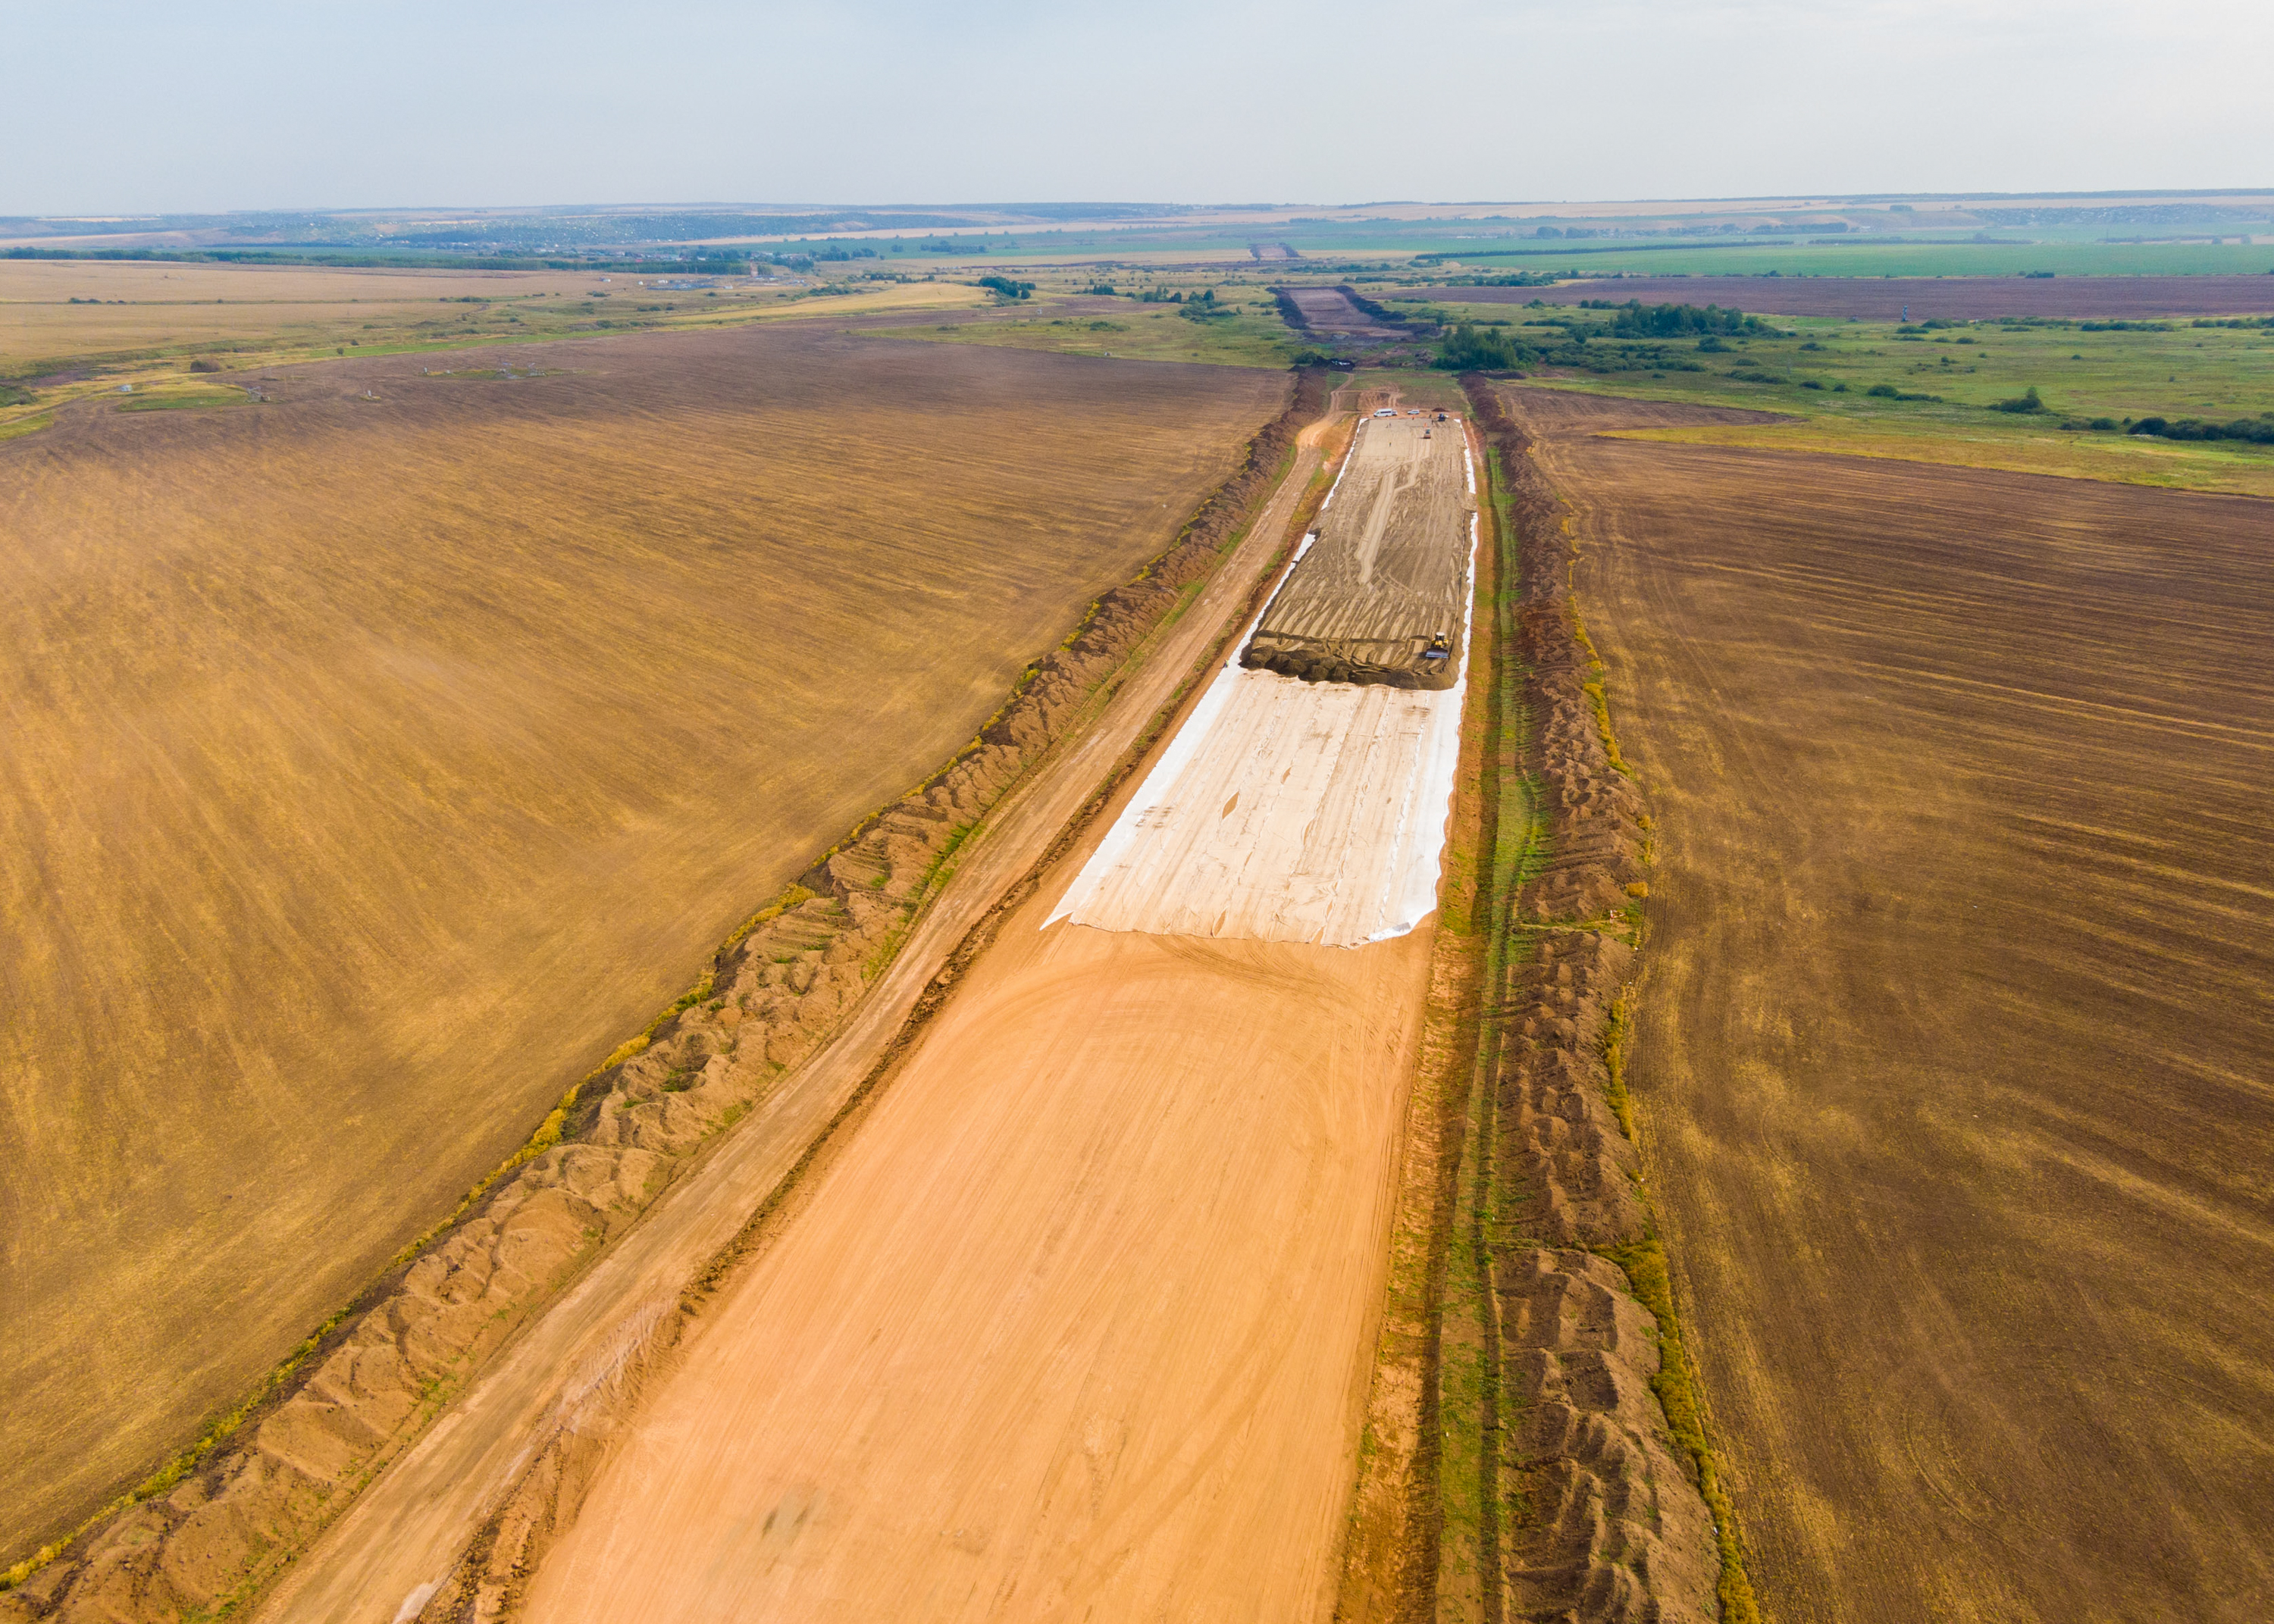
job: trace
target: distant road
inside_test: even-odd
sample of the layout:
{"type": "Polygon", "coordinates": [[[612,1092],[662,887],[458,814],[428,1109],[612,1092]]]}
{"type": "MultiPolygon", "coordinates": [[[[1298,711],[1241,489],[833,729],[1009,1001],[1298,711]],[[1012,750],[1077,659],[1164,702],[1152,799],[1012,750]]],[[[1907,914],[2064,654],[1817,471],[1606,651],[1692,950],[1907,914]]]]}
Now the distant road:
{"type": "Polygon", "coordinates": [[[1716,304],[1762,313],[1899,320],[1907,305],[1912,319],[1987,319],[2007,315],[2134,319],[2274,312],[2274,274],[2225,276],[1854,277],[1705,276],[1605,278],[1546,288],[1471,287],[1429,289],[1426,297],[1472,303],[1525,304],[1535,299],[1564,305],[1598,298],[1660,303],[1716,304]]]}

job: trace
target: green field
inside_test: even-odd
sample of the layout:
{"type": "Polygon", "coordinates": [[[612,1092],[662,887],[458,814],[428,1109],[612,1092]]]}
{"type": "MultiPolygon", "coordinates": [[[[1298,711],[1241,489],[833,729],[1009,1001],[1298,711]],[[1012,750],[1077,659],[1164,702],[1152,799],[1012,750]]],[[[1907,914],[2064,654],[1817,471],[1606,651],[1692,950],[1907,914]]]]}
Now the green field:
{"type": "Polygon", "coordinates": [[[162,391],[158,393],[139,394],[120,400],[116,409],[121,411],[133,412],[203,409],[247,403],[248,396],[241,390],[231,388],[206,388],[202,389],[162,391]]]}
{"type": "Polygon", "coordinates": [[[1054,294],[1047,289],[1030,300],[952,324],[868,329],[872,335],[962,344],[977,344],[1126,359],[1163,360],[1276,368],[1290,365],[1303,343],[1282,321],[1268,289],[1190,276],[1175,278],[1178,293],[1213,292],[1212,308],[1228,312],[1198,320],[1184,315],[1185,305],[1073,292],[1083,279],[1057,278],[1068,291],[1054,294]]]}
{"type": "Polygon", "coordinates": [[[2122,433],[2127,423],[2150,417],[2225,422],[2274,415],[2274,327],[2197,325],[2183,320],[2112,325],[2033,319],[1902,327],[1828,318],[1773,317],[1775,336],[1727,336],[1717,351],[1691,340],[1625,340],[1604,336],[1611,312],[1582,309],[1468,305],[1442,301],[1427,307],[1449,320],[1475,322],[1536,348],[1584,331],[1588,365],[1547,367],[1540,380],[1607,394],[1788,413],[1788,423],[1664,431],[1680,440],[1817,449],[2063,474],[2180,488],[2274,495],[2274,446],[2227,441],[2180,441],[2122,433]],[[1996,407],[2037,389],[2044,410],[2010,413],[1996,407]],[[1866,393],[1890,387],[1898,398],[1866,393]]]}
{"type": "MultiPolygon", "coordinates": [[[[1668,240],[1567,245],[1539,241],[1479,222],[1383,221],[1258,228],[1254,231],[1035,232],[1013,238],[941,242],[930,252],[886,249],[877,258],[882,269],[920,273],[934,267],[1020,269],[1051,263],[1173,259],[1253,267],[1253,274],[1274,276],[1346,272],[1367,263],[1395,267],[1415,256],[1442,257],[1442,266],[1486,272],[1527,269],[1589,276],[1626,274],[1944,275],[2015,274],[2044,269],[2064,274],[2252,274],[2274,271],[2274,245],[2264,243],[1918,240],[1904,242],[1778,240],[1759,243],[1668,240]],[[1252,261],[1248,245],[1254,241],[1287,242],[1306,258],[1296,261],[1252,261]]],[[[874,246],[849,239],[780,245],[804,252],[874,246]]]]}

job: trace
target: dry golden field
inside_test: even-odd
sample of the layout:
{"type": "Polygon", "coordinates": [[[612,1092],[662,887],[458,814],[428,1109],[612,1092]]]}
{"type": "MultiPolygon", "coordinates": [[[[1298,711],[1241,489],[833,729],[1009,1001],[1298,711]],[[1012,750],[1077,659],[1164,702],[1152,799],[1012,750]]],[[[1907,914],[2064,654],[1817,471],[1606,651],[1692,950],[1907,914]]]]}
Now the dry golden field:
{"type": "Polygon", "coordinates": [[[599,273],[352,269],[185,263],[0,260],[0,370],[18,371],[19,364],[184,343],[266,341],[282,332],[340,328],[343,335],[358,323],[433,318],[439,301],[582,296],[600,288],[599,273]]]}
{"type": "Polygon", "coordinates": [[[957,282],[885,283],[817,303],[793,297],[796,289],[727,282],[723,292],[656,289],[656,276],[597,269],[554,272],[311,267],[196,263],[0,260],[0,380],[96,370],[113,377],[177,370],[192,357],[212,355],[230,367],[349,349],[430,348],[473,341],[542,340],[603,325],[625,328],[984,305],[984,290],[957,282]]]}
{"type": "Polygon", "coordinates": [[[9,1304],[0,1383],[12,1399],[0,1453],[0,1529],[11,1554],[74,1521],[235,1395],[522,1139],[561,1091],[691,980],[702,955],[847,826],[968,740],[1025,661],[1055,643],[1093,596],[1155,552],[1285,395],[1284,374],[893,342],[780,326],[516,347],[486,358],[542,366],[539,379],[425,378],[412,356],[275,370],[269,403],[148,412],[82,402],[45,432],[0,447],[1,905],[10,929],[0,1041],[0,1297],[9,1304]]]}
{"type": "Polygon", "coordinates": [[[1694,421],[1696,409],[1517,389],[1547,473],[1578,509],[1579,590],[1611,670],[1613,710],[1660,826],[1647,959],[1629,1078],[1660,1202],[1766,1613],[1779,1621],[2264,1620],[2274,1608],[2274,1102],[2265,1064],[2274,1048],[2274,849],[2265,818],[2274,739],[2272,504],[2068,479],[1590,437],[1592,430],[1694,421]]]}

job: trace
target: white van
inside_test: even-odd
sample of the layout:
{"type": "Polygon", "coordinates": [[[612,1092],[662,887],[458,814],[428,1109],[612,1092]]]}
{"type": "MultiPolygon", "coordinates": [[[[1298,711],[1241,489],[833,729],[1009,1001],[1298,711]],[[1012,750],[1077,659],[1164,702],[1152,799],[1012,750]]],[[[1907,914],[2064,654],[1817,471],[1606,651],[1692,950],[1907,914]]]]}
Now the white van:
{"type": "Polygon", "coordinates": [[[1397,410],[1393,408],[1382,408],[1371,414],[1376,418],[1395,417],[1398,415],[1397,410]]]}

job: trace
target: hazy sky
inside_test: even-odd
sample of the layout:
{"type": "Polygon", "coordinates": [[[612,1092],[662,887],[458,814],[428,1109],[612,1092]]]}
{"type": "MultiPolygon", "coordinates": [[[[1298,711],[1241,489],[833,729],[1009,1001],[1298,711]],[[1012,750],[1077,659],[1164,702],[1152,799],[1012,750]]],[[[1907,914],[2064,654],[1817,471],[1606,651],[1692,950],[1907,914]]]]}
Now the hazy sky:
{"type": "Polygon", "coordinates": [[[1724,196],[1817,192],[2274,185],[2274,6],[2264,0],[1434,0],[1428,4],[1173,0],[1094,7],[1073,0],[816,0],[807,4],[563,0],[0,0],[0,82],[7,86],[0,213],[619,201],[937,202],[995,200],[1314,201],[1724,196]]]}

